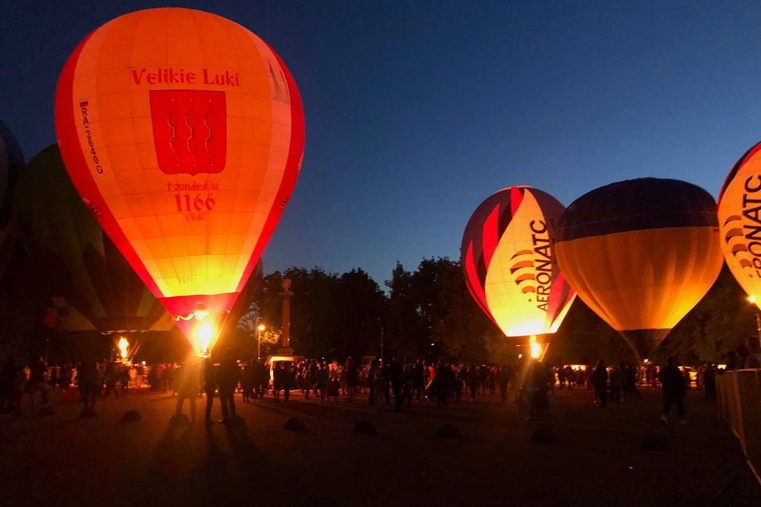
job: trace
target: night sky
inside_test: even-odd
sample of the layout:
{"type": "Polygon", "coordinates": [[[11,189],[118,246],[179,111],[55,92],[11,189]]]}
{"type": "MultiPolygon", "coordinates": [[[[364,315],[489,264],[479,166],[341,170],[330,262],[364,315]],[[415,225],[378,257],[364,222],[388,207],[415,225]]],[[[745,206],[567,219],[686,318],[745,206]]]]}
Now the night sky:
{"type": "MultiPolygon", "coordinates": [[[[188,1],[181,5],[220,14],[254,31],[279,53],[294,75],[305,105],[307,143],[302,172],[290,204],[264,256],[266,273],[293,265],[341,271],[362,266],[382,285],[398,259],[411,269],[425,256],[457,257],[465,223],[480,202],[498,189],[517,184],[533,185],[552,194],[566,205],[590,189],[618,180],[644,176],[679,178],[698,184],[716,196],[726,173],[740,156],[761,137],[761,2],[638,2],[372,1],[188,1]]],[[[53,106],[56,80],[68,55],[85,35],[112,18],[134,10],[168,4],[133,1],[52,1],[5,0],[0,11],[0,118],[15,133],[28,159],[55,140],[53,106]]]]}

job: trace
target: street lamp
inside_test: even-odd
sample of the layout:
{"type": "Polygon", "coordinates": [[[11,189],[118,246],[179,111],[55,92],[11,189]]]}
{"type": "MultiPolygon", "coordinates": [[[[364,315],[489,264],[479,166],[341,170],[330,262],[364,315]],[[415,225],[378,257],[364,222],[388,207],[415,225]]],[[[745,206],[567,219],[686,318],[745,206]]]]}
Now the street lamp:
{"type": "Polygon", "coordinates": [[[261,338],[260,336],[262,331],[263,331],[267,328],[264,324],[260,324],[256,327],[257,333],[257,358],[261,360],[261,338]]]}

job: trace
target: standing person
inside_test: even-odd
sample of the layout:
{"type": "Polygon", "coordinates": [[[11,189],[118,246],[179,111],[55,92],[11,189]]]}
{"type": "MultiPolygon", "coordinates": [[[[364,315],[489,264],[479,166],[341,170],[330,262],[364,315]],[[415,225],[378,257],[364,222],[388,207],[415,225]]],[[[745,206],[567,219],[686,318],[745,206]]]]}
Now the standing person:
{"type": "Polygon", "coordinates": [[[478,374],[480,382],[481,392],[482,396],[486,394],[486,388],[489,381],[490,369],[484,364],[482,364],[479,370],[479,374],[478,374]]]}
{"type": "Polygon", "coordinates": [[[344,368],[346,380],[347,397],[350,404],[354,400],[359,382],[359,372],[352,358],[349,357],[344,368]]]}
{"type": "Polygon", "coordinates": [[[286,363],[284,371],[284,379],[283,383],[284,395],[284,400],[287,401],[289,400],[291,390],[295,387],[295,378],[292,363],[286,363]]]}
{"type": "Polygon", "coordinates": [[[122,396],[127,397],[128,395],[128,391],[130,380],[130,367],[122,364],[120,371],[119,370],[120,377],[122,396]]]}
{"type": "Polygon", "coordinates": [[[316,391],[317,377],[318,371],[319,369],[317,361],[313,359],[308,365],[308,388],[312,390],[316,398],[318,396],[317,389],[316,391]]]}
{"type": "Polygon", "coordinates": [[[378,359],[372,359],[370,365],[367,376],[367,382],[369,389],[369,394],[368,403],[370,407],[376,407],[376,380],[375,382],[376,373],[378,370],[378,359]]]}
{"type": "Polygon", "coordinates": [[[135,366],[136,372],[136,386],[137,388],[141,388],[143,384],[144,380],[144,365],[141,363],[137,363],[136,368],[135,366]]]}
{"type": "Polygon", "coordinates": [[[528,419],[539,419],[549,412],[549,399],[547,395],[547,387],[548,383],[547,376],[547,369],[541,362],[532,360],[529,364],[526,382],[527,402],[529,409],[529,414],[528,419]]]}
{"type": "Polygon", "coordinates": [[[117,383],[119,380],[119,373],[115,364],[111,362],[107,365],[105,377],[106,377],[106,390],[104,398],[108,398],[112,390],[117,400],[119,397],[119,393],[117,387],[117,383]]]}
{"type": "Polygon", "coordinates": [[[711,363],[706,363],[705,367],[703,371],[704,393],[704,400],[716,400],[716,372],[711,363]]]}
{"type": "Polygon", "coordinates": [[[388,367],[388,373],[392,391],[394,395],[394,412],[400,411],[403,402],[401,392],[404,379],[403,368],[397,359],[396,354],[392,354],[392,359],[388,367]]]}
{"type": "Polygon", "coordinates": [[[686,388],[684,378],[676,364],[676,358],[672,356],[668,357],[668,365],[661,369],[659,377],[662,389],[664,400],[663,412],[661,420],[664,424],[668,424],[668,415],[672,405],[676,405],[681,424],[686,426],[687,422],[685,418],[686,410],[684,404],[684,398],[686,395],[686,388]]]}
{"type": "Polygon", "coordinates": [[[614,366],[610,374],[611,396],[611,402],[622,403],[622,390],[624,382],[623,374],[618,365],[614,365],[614,366]]]}
{"type": "Polygon", "coordinates": [[[385,369],[380,361],[375,371],[374,384],[375,382],[375,407],[376,411],[380,410],[383,407],[384,399],[386,404],[384,408],[389,408],[388,383],[386,376],[385,369]]]}
{"type": "Polygon", "coordinates": [[[468,386],[470,391],[471,402],[474,402],[480,382],[480,373],[475,364],[471,364],[469,369],[467,375],[468,386]]]}
{"type": "Polygon", "coordinates": [[[414,365],[407,356],[404,358],[403,373],[403,380],[402,397],[406,404],[407,408],[412,408],[414,377],[414,365]]]}
{"type": "Polygon", "coordinates": [[[316,388],[319,392],[320,399],[320,403],[324,403],[327,394],[326,392],[329,380],[329,375],[328,366],[326,362],[322,360],[320,367],[317,371],[316,376],[316,388]]]}
{"type": "Polygon", "coordinates": [[[60,367],[56,365],[49,367],[49,385],[51,390],[55,391],[56,387],[59,383],[59,379],[60,367]]]}
{"type": "Polygon", "coordinates": [[[299,369],[299,381],[301,390],[304,396],[305,401],[310,399],[310,379],[309,372],[310,374],[309,366],[306,360],[301,362],[299,369]]]}
{"type": "Polygon", "coordinates": [[[490,395],[495,395],[497,387],[498,366],[493,366],[488,369],[488,377],[489,389],[490,395]]]}
{"type": "Polygon", "coordinates": [[[72,376],[72,366],[69,362],[61,368],[60,383],[61,388],[64,392],[68,389],[71,384],[72,376]]]}
{"type": "Polygon", "coordinates": [[[206,395],[205,422],[206,425],[212,425],[214,423],[211,417],[211,413],[216,387],[216,374],[214,365],[210,358],[205,358],[203,366],[203,389],[206,395]]]}
{"type": "Polygon", "coordinates": [[[459,373],[463,386],[467,393],[469,389],[470,384],[469,383],[469,372],[468,367],[464,364],[462,364],[459,373]]]}
{"type": "Polygon", "coordinates": [[[608,374],[602,359],[598,359],[597,363],[591,376],[591,381],[594,387],[599,403],[598,408],[607,408],[607,386],[608,374]]]}
{"type": "Polygon", "coordinates": [[[242,402],[247,403],[252,396],[253,389],[254,375],[253,360],[250,360],[245,363],[241,375],[242,402]]]}
{"type": "Polygon", "coordinates": [[[548,394],[554,394],[554,387],[556,380],[555,369],[551,365],[547,364],[545,373],[547,382],[547,390],[548,394]]]}
{"type": "Polygon", "coordinates": [[[414,391],[416,400],[419,402],[425,386],[424,379],[424,366],[421,360],[417,360],[413,368],[413,391],[414,391]]]}
{"type": "Polygon", "coordinates": [[[78,385],[80,392],[80,396],[83,403],[83,408],[82,415],[94,415],[94,410],[96,401],[102,382],[101,373],[97,367],[97,362],[83,362],[77,367],[78,379],[78,385]]]}
{"type": "Polygon", "coordinates": [[[439,361],[436,375],[437,381],[437,408],[441,406],[446,407],[452,392],[454,382],[453,381],[453,372],[449,366],[441,361],[439,361]]]}
{"type": "Polygon", "coordinates": [[[227,424],[230,418],[236,416],[236,411],[234,397],[235,390],[238,384],[240,370],[236,361],[233,359],[231,350],[227,349],[219,365],[217,372],[217,382],[223,417],[219,422],[223,424],[227,424]]]}
{"type": "Polygon", "coordinates": [[[30,395],[30,404],[32,412],[36,414],[37,408],[37,393],[39,391],[43,407],[48,405],[49,387],[46,381],[47,367],[42,357],[38,357],[36,361],[29,365],[30,375],[29,373],[28,388],[30,395]]]}
{"type": "Polygon", "coordinates": [[[185,364],[175,370],[176,391],[178,392],[178,397],[175,414],[181,414],[185,398],[189,401],[190,409],[190,420],[191,424],[195,423],[196,411],[196,406],[195,402],[197,397],[200,385],[200,368],[196,359],[191,357],[185,364]]]}
{"type": "Polygon", "coordinates": [[[453,370],[454,376],[454,400],[457,405],[461,401],[463,385],[463,378],[462,376],[464,371],[467,371],[463,365],[460,365],[460,367],[453,370]]]}
{"type": "Polygon", "coordinates": [[[637,370],[634,366],[629,363],[626,363],[625,377],[625,381],[628,387],[629,396],[633,398],[641,399],[641,395],[638,389],[637,384],[637,370]]]}
{"type": "Polygon", "coordinates": [[[147,375],[147,380],[150,387],[150,392],[158,392],[159,388],[159,377],[158,373],[159,369],[158,365],[154,364],[149,367],[147,375]]]}
{"type": "Polygon", "coordinates": [[[280,391],[283,390],[285,373],[283,369],[283,365],[282,361],[278,361],[275,366],[273,373],[273,398],[275,402],[279,402],[280,398],[280,391]]]}
{"type": "Polygon", "coordinates": [[[497,376],[497,384],[498,382],[501,398],[501,403],[507,403],[508,395],[508,386],[509,376],[508,367],[503,365],[499,370],[497,376]]]}

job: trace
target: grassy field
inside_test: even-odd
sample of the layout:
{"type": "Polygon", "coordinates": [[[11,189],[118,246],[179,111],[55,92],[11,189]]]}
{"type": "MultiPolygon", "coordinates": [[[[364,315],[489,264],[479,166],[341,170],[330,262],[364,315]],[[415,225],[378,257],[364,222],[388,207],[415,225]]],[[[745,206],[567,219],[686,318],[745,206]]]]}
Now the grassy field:
{"type": "MultiPolygon", "coordinates": [[[[738,444],[724,424],[718,422],[713,404],[700,400],[700,393],[691,393],[688,403],[689,426],[660,424],[660,393],[643,392],[643,400],[597,409],[589,391],[557,391],[551,398],[551,415],[542,421],[524,421],[512,404],[501,405],[496,395],[442,409],[423,403],[400,413],[368,411],[366,396],[351,404],[343,400],[321,404],[295,395],[288,401],[245,404],[236,396],[238,411],[247,427],[203,426],[203,400],[198,400],[198,423],[174,429],[169,423],[177,398],[143,391],[124,398],[99,401],[96,419],[78,419],[81,407],[70,394],[54,397],[55,416],[0,420],[0,496],[5,506],[83,506],[302,505],[306,507],[336,506],[447,505],[511,506],[686,506],[761,505],[761,490],[744,464],[738,444]],[[649,433],[664,436],[671,450],[661,451],[643,450],[640,442],[649,433]],[[445,423],[455,424],[463,434],[460,439],[437,439],[436,432],[445,423]],[[554,444],[531,443],[531,435],[539,428],[549,429],[558,439],[554,444]],[[362,420],[372,421],[379,431],[374,435],[356,434],[353,425],[362,420]],[[295,432],[282,429],[289,417],[302,418],[307,429],[295,432]],[[142,414],[140,422],[120,423],[122,415],[133,408],[142,414]]],[[[219,418],[219,406],[214,406],[214,417],[219,418]]]]}

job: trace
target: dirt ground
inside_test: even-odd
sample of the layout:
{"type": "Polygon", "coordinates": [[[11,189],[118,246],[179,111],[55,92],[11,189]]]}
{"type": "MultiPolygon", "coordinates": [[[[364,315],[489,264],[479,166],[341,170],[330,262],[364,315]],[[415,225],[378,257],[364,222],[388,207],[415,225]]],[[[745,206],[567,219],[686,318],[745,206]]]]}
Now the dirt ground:
{"type": "Polygon", "coordinates": [[[552,414],[543,421],[524,421],[512,404],[500,405],[498,396],[482,396],[480,400],[442,409],[423,403],[401,413],[369,411],[366,396],[352,404],[342,400],[320,404],[296,394],[288,401],[245,404],[236,396],[238,411],[248,427],[236,429],[217,424],[207,428],[202,423],[204,402],[198,399],[198,423],[175,429],[169,423],[177,397],[140,391],[126,398],[99,400],[96,419],[78,419],[81,406],[72,399],[74,393],[54,396],[55,416],[0,420],[0,497],[7,506],[84,506],[303,505],[307,507],[338,506],[471,506],[682,506],[761,505],[761,488],[746,467],[737,440],[716,416],[714,404],[700,400],[700,393],[689,394],[689,426],[659,424],[660,393],[643,391],[643,400],[597,409],[587,390],[557,391],[551,398],[552,414]],[[642,449],[641,442],[646,434],[664,435],[672,449],[660,452],[642,449]],[[556,444],[531,443],[531,434],[539,428],[548,428],[558,439],[556,444]],[[456,425],[463,435],[458,439],[436,438],[437,429],[446,422],[456,425]],[[363,419],[374,423],[379,431],[374,436],[354,433],[354,425],[363,419]],[[282,429],[289,417],[300,417],[307,429],[295,432],[282,429]],[[143,420],[129,423],[119,422],[126,410],[139,410],[143,420]]]}

